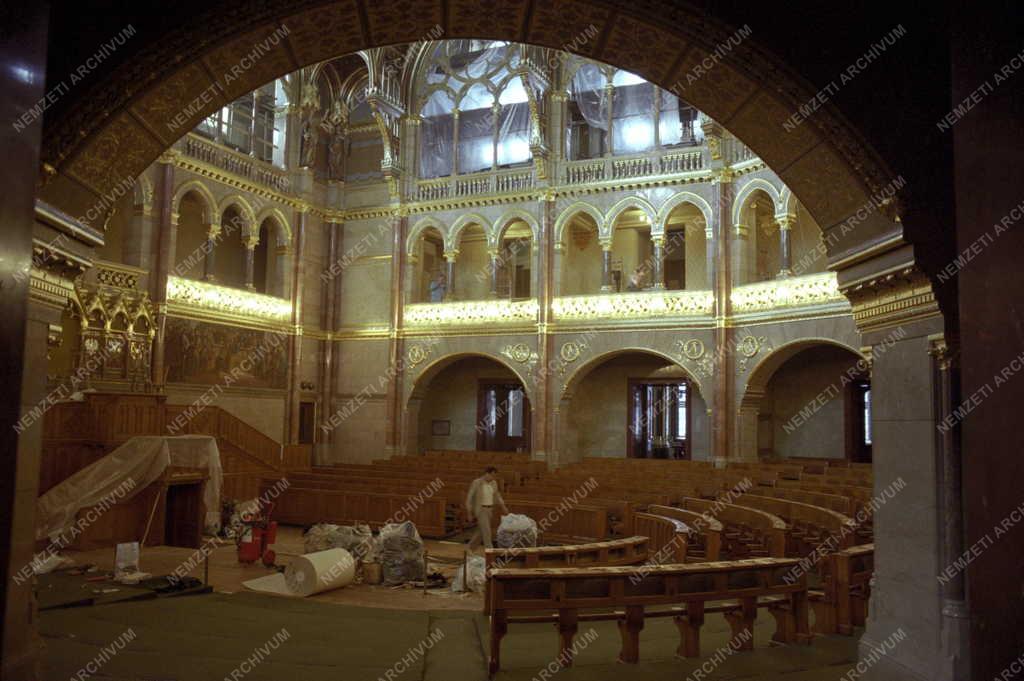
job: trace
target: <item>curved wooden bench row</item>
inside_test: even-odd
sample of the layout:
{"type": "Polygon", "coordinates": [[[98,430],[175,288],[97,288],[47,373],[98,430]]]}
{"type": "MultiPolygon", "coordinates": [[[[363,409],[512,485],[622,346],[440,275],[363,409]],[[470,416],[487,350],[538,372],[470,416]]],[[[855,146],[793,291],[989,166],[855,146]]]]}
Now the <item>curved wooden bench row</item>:
{"type": "Polygon", "coordinates": [[[544,541],[573,543],[602,541],[608,537],[608,522],[606,508],[585,503],[569,504],[564,498],[554,499],[527,499],[505,495],[505,502],[510,512],[526,515],[538,523],[540,534],[544,541]]]}
{"type": "MultiPolygon", "coordinates": [[[[585,503],[592,506],[600,506],[606,510],[609,533],[609,537],[627,537],[633,534],[633,517],[635,506],[631,501],[625,501],[623,497],[605,496],[599,488],[585,497],[585,503]]],[[[555,502],[572,497],[573,491],[560,488],[538,488],[531,487],[505,492],[506,501],[510,499],[529,500],[539,500],[555,502]]]]}
{"type": "Polygon", "coordinates": [[[530,569],[564,567],[613,566],[635,565],[645,563],[649,555],[649,537],[634,536],[617,540],[557,546],[522,547],[506,549],[485,549],[486,573],[488,577],[485,586],[484,613],[490,615],[490,581],[489,576],[492,570],[505,568],[530,569]]]}
{"type": "Polygon", "coordinates": [[[756,508],[718,501],[692,498],[685,498],[682,503],[682,508],[713,516],[724,525],[722,555],[734,559],[763,553],[767,557],[782,558],[786,556],[787,533],[787,524],[782,518],[765,511],[756,508]]]}
{"type": "MultiPolygon", "coordinates": [[[[446,500],[442,495],[420,499],[410,495],[323,488],[303,488],[294,483],[275,497],[274,519],[281,523],[307,526],[323,522],[341,524],[366,523],[374,527],[398,520],[412,520],[421,536],[433,538],[442,538],[446,536],[446,500]]],[[[279,481],[275,479],[263,479],[261,493],[267,492],[279,481]]]]}
{"type": "Polygon", "coordinates": [[[821,592],[811,592],[811,603],[815,613],[814,631],[818,633],[853,635],[855,626],[864,626],[867,614],[874,560],[874,544],[866,544],[838,551],[827,556],[822,562],[823,583],[821,592]]]}
{"type": "Polygon", "coordinates": [[[639,636],[647,617],[672,617],[680,631],[679,655],[690,657],[700,656],[700,630],[707,612],[723,612],[732,629],[733,640],[739,649],[753,649],[753,626],[758,607],[767,607],[777,622],[773,640],[784,643],[810,643],[807,580],[802,572],[793,580],[797,559],[763,559],[645,567],[642,576],[635,567],[604,567],[537,569],[497,569],[492,571],[488,610],[491,614],[489,671],[492,676],[500,667],[500,645],[511,623],[555,623],[560,636],[560,660],[572,665],[573,640],[580,622],[608,620],[618,621],[622,639],[620,661],[635,664],[639,659],[639,636]],[[710,607],[705,604],[710,601],[722,602],[710,607]]]}
{"type": "Polygon", "coordinates": [[[829,509],[850,517],[854,515],[856,508],[850,497],[835,494],[784,487],[760,488],[755,493],[764,496],[769,496],[796,501],[829,509]]]}
{"type": "Polygon", "coordinates": [[[685,523],[691,530],[691,534],[688,540],[686,559],[692,562],[711,562],[720,560],[722,536],[724,527],[720,521],[711,516],[698,511],[675,507],[658,505],[650,505],[647,513],[674,519],[685,523]]]}
{"type": "Polygon", "coordinates": [[[634,518],[634,526],[637,534],[650,537],[650,545],[651,561],[656,564],[673,563],[682,563],[686,561],[688,538],[692,531],[690,527],[680,520],[650,513],[635,513],[634,518]]]}
{"type": "Polygon", "coordinates": [[[803,557],[812,554],[820,546],[827,543],[832,550],[847,548],[852,545],[857,537],[856,531],[857,527],[853,520],[845,515],[822,507],[790,500],[753,494],[745,494],[736,499],[737,504],[751,507],[776,515],[786,521],[788,529],[787,555],[803,557]]]}

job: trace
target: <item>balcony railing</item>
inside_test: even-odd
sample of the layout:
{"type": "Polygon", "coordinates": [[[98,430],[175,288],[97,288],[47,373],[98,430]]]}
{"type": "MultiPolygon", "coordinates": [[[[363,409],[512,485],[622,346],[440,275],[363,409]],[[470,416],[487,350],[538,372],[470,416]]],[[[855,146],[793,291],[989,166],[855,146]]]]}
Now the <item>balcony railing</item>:
{"type": "Polygon", "coordinates": [[[678,174],[702,170],[704,166],[701,148],[691,148],[683,151],[665,151],[627,156],[616,156],[597,159],[570,161],[566,162],[563,179],[564,184],[575,185],[607,181],[678,174]]]}
{"type": "Polygon", "coordinates": [[[655,291],[567,296],[555,298],[552,302],[552,311],[555,319],[563,321],[620,320],[652,320],[703,317],[713,313],[713,292],[709,290],[693,291],[655,291]]]}
{"type": "Polygon", "coordinates": [[[411,328],[465,326],[513,325],[532,324],[537,321],[538,304],[536,299],[514,301],[509,300],[456,301],[441,303],[421,303],[406,305],[404,311],[404,321],[406,326],[411,328]]]}
{"type": "Polygon", "coordinates": [[[530,167],[485,172],[424,180],[419,181],[417,185],[417,201],[434,201],[473,196],[510,194],[532,190],[535,185],[534,169],[530,167]]]}
{"type": "Polygon", "coordinates": [[[216,143],[191,132],[181,141],[179,148],[186,156],[280,192],[288,191],[289,182],[286,171],[266,162],[216,143]]]}
{"type": "Polygon", "coordinates": [[[839,290],[835,272],[820,273],[743,285],[733,288],[730,300],[733,313],[738,314],[765,312],[786,308],[847,303],[846,299],[839,290]]]}
{"type": "Polygon", "coordinates": [[[169,275],[167,283],[167,302],[172,307],[178,307],[202,313],[204,316],[217,317],[228,319],[246,319],[277,324],[286,324],[291,320],[292,304],[289,300],[248,291],[169,275]]]}

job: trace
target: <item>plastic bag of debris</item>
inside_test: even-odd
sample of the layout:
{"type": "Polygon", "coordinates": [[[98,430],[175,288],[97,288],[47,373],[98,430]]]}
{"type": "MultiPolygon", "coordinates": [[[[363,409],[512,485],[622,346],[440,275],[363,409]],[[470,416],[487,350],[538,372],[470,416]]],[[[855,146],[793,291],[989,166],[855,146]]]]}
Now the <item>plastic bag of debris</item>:
{"type": "Polygon", "coordinates": [[[538,525],[533,519],[521,514],[509,514],[502,517],[496,536],[497,546],[501,548],[510,548],[533,547],[537,545],[538,533],[538,525]]]}
{"type": "Polygon", "coordinates": [[[379,542],[383,581],[387,585],[395,585],[424,579],[424,545],[413,522],[407,521],[400,524],[388,524],[381,528],[379,542]]]}
{"type": "Polygon", "coordinates": [[[469,591],[476,592],[483,592],[486,578],[486,571],[485,558],[482,556],[474,555],[469,557],[467,561],[457,569],[455,576],[452,583],[452,591],[457,593],[469,591]]]}
{"type": "Polygon", "coordinates": [[[350,552],[357,560],[372,561],[376,558],[378,552],[371,528],[367,525],[341,526],[325,523],[321,523],[311,527],[304,536],[304,553],[311,553],[328,550],[334,548],[341,548],[350,552]]]}

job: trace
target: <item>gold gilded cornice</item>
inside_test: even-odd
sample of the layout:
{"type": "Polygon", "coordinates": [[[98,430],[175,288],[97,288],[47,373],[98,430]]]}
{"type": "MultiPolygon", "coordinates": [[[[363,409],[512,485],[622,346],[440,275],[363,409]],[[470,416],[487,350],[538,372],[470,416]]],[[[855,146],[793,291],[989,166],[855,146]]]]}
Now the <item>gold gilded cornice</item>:
{"type": "Polygon", "coordinates": [[[866,280],[843,288],[843,293],[850,299],[853,309],[854,320],[861,333],[883,330],[937,316],[940,311],[929,277],[915,267],[911,266],[866,280]]]}

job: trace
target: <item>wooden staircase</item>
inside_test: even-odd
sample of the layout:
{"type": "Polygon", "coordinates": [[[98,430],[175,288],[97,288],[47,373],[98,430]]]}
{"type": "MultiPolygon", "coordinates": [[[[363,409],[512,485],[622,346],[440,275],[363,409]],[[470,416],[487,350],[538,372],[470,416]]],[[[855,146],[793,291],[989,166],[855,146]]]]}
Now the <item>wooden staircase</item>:
{"type": "Polygon", "coordinates": [[[40,495],[79,470],[89,465],[135,436],[200,434],[216,437],[224,475],[222,498],[248,499],[258,496],[262,478],[284,477],[288,471],[311,469],[311,445],[282,445],[218,406],[167,405],[165,395],[130,393],[87,393],[85,401],[55,404],[44,416],[39,491],[40,495]]]}

